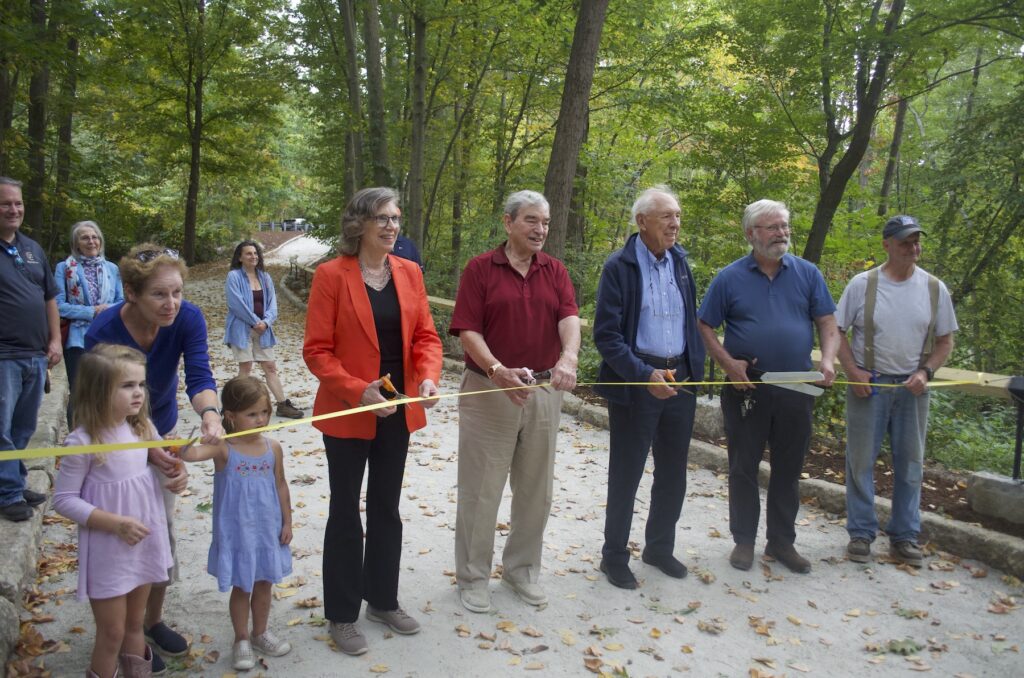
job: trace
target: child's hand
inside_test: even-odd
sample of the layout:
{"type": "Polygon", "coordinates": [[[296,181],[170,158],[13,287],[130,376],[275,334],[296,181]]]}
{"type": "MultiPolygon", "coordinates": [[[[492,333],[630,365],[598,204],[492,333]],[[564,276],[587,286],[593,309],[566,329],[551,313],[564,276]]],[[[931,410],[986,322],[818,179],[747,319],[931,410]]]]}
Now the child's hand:
{"type": "Polygon", "coordinates": [[[150,531],[144,524],[133,518],[125,516],[121,516],[117,523],[115,532],[120,539],[132,546],[138,543],[144,538],[149,535],[150,531]]]}
{"type": "Polygon", "coordinates": [[[280,535],[280,543],[283,545],[289,545],[291,542],[293,537],[291,524],[289,523],[284,525],[283,526],[280,535]]]}

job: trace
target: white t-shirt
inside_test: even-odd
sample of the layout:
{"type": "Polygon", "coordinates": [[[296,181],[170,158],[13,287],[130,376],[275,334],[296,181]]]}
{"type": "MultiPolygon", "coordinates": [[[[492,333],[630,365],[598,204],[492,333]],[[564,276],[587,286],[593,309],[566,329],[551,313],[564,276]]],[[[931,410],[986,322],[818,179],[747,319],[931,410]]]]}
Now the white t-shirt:
{"type": "MultiPolygon", "coordinates": [[[[875,370],[882,374],[893,375],[911,374],[919,368],[922,350],[931,319],[931,307],[928,289],[929,273],[916,266],[913,275],[904,282],[892,282],[882,270],[879,275],[874,317],[875,370]]],[[[853,328],[851,344],[856,363],[864,367],[864,306],[868,272],[863,272],[854,277],[843,292],[836,311],[836,322],[843,333],[853,328]]],[[[940,337],[959,330],[948,288],[940,280],[935,336],[940,337]]]]}

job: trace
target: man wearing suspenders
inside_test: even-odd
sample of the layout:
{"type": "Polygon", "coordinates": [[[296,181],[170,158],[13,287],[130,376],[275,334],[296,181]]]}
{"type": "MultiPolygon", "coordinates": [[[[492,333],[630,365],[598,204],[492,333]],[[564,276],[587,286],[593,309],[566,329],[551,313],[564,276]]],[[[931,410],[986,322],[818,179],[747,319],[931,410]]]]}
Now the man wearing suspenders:
{"type": "Polygon", "coordinates": [[[855,276],[844,290],[835,315],[842,335],[838,357],[851,383],[847,390],[846,501],[847,505],[848,557],[853,562],[869,562],[878,524],[874,508],[874,466],[887,432],[892,450],[894,481],[891,517],[884,530],[890,539],[890,557],[913,567],[921,567],[923,558],[916,541],[920,531],[920,498],[929,401],[928,383],[948,357],[953,347],[953,334],[958,328],[950,295],[944,283],[917,266],[923,232],[915,218],[901,215],[888,219],[883,230],[883,246],[888,256],[885,264],[855,276]],[[852,328],[852,343],[845,335],[852,328]]]}

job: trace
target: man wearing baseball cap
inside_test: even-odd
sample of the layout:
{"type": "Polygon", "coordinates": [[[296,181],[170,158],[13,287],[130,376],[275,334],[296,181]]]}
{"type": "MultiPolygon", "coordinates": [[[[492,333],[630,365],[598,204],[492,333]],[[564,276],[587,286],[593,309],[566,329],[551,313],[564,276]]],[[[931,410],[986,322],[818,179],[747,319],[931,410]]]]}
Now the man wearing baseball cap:
{"type": "Polygon", "coordinates": [[[835,315],[841,334],[839,358],[850,382],[856,383],[847,387],[846,501],[847,505],[848,557],[853,562],[869,562],[878,524],[874,508],[874,466],[887,431],[892,449],[894,481],[891,517],[884,530],[890,539],[890,557],[913,567],[921,567],[923,560],[917,541],[920,531],[920,498],[929,402],[928,382],[945,362],[953,347],[953,334],[958,328],[950,293],[942,282],[918,266],[924,232],[914,216],[898,215],[886,221],[882,234],[887,260],[881,266],[856,275],[844,290],[835,315]],[[852,328],[852,342],[845,335],[852,328]]]}

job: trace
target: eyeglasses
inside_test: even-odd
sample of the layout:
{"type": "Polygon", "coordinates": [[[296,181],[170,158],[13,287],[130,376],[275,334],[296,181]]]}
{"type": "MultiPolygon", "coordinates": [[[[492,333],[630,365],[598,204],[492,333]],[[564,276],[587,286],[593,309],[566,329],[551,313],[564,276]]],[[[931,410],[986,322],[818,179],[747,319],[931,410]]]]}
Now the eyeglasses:
{"type": "Polygon", "coordinates": [[[13,258],[16,267],[23,270],[25,269],[25,261],[21,256],[16,246],[11,245],[4,248],[9,256],[13,258]]]}
{"type": "Polygon", "coordinates": [[[147,263],[161,256],[166,256],[174,260],[179,259],[179,254],[177,250],[166,248],[161,250],[152,249],[139,251],[135,256],[135,259],[143,263],[147,263]]]}
{"type": "Polygon", "coordinates": [[[377,215],[371,217],[376,223],[378,227],[382,229],[387,227],[388,223],[392,221],[396,228],[401,228],[401,216],[377,215]]]}
{"type": "Polygon", "coordinates": [[[790,231],[790,224],[773,224],[768,226],[762,226],[758,225],[756,228],[761,229],[774,234],[790,231]]]}

